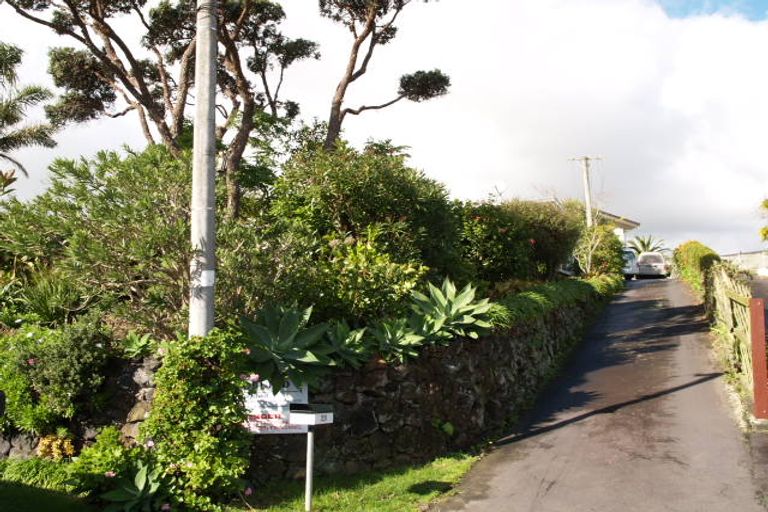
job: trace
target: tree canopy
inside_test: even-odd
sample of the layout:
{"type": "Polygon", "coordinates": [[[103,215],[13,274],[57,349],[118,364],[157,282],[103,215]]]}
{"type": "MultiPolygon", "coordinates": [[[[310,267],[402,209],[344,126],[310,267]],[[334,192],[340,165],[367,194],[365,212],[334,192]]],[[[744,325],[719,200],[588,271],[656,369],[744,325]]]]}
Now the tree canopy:
{"type": "MultiPolygon", "coordinates": [[[[64,91],[56,103],[46,108],[50,118],[54,123],[80,122],[101,117],[119,117],[132,113],[136,114],[148,142],[155,143],[155,136],[175,153],[182,148],[187,126],[187,108],[194,99],[195,3],[182,0],[163,0],[151,7],[146,0],[67,0],[60,2],[24,0],[7,0],[8,4],[20,15],[78,43],[77,47],[53,48],[50,52],[49,70],[56,86],[64,91]],[[140,40],[131,40],[125,19],[144,29],[140,40]]],[[[216,130],[217,140],[226,143],[220,162],[227,181],[229,214],[237,215],[240,204],[240,165],[252,134],[260,123],[268,123],[280,118],[294,118],[298,113],[297,103],[281,98],[286,69],[299,60],[318,57],[317,44],[309,40],[287,38],[279,28],[286,15],[278,3],[267,0],[226,1],[219,2],[218,21],[219,59],[217,65],[217,83],[222,101],[217,107],[220,122],[216,130]]]]}
{"type": "Polygon", "coordinates": [[[400,77],[399,89],[392,99],[373,105],[364,105],[354,108],[343,106],[348,87],[366,73],[370,62],[377,47],[389,44],[397,34],[395,22],[402,11],[412,0],[319,0],[320,14],[344,26],[351,34],[353,39],[346,67],[338,84],[332,100],[325,145],[326,149],[332,149],[339,138],[343,121],[348,114],[358,115],[365,111],[383,109],[403,99],[419,102],[446,94],[450,86],[450,78],[437,68],[431,71],[417,71],[400,77]]]}

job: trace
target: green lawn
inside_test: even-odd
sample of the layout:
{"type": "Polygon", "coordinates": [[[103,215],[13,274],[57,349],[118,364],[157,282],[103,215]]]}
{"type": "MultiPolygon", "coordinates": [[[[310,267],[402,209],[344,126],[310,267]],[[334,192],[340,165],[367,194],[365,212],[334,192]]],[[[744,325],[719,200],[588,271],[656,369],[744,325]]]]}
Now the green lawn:
{"type": "MultiPolygon", "coordinates": [[[[454,487],[479,457],[463,454],[441,458],[424,465],[399,469],[367,473],[353,476],[334,476],[317,478],[315,482],[314,511],[354,512],[373,510],[380,512],[402,512],[418,510],[420,506],[452,492],[454,487]]],[[[96,512],[94,508],[82,500],[62,492],[42,488],[47,483],[44,478],[36,486],[0,479],[0,511],[27,512],[96,512]]],[[[304,489],[303,481],[277,482],[255,489],[248,505],[234,505],[228,508],[228,512],[240,512],[253,509],[266,512],[286,512],[303,511],[304,489]]]]}
{"type": "MultiPolygon", "coordinates": [[[[439,459],[427,464],[420,466],[353,476],[338,476],[316,478],[313,511],[355,512],[374,510],[381,512],[401,512],[418,510],[419,506],[430,502],[450,492],[479,457],[469,455],[457,455],[439,459]]],[[[250,501],[249,505],[257,510],[268,512],[286,512],[303,511],[304,485],[303,481],[274,483],[256,490],[250,501]]],[[[249,510],[248,506],[230,507],[229,512],[249,510]]]]}
{"type": "Polygon", "coordinates": [[[60,492],[30,486],[14,482],[0,481],[0,510],[11,512],[94,512],[96,511],[82,500],[60,492]]]}

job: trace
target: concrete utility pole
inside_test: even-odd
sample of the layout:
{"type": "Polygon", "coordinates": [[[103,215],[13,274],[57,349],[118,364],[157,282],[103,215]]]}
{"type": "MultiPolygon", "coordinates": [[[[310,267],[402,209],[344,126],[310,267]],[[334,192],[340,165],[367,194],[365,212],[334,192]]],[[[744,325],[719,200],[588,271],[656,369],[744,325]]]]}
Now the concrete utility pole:
{"type": "Polygon", "coordinates": [[[216,230],[215,213],[215,114],[217,39],[217,0],[197,0],[197,32],[195,74],[196,98],[194,126],[193,152],[194,156],[193,165],[191,211],[191,244],[193,252],[190,268],[189,336],[205,336],[214,326],[214,303],[216,230]]]}
{"type": "Polygon", "coordinates": [[[586,222],[587,227],[589,228],[593,226],[592,200],[591,195],[590,170],[590,161],[602,159],[598,157],[583,156],[585,157],[573,158],[570,160],[575,161],[581,161],[583,164],[582,168],[583,170],[583,178],[585,198],[586,222]]]}

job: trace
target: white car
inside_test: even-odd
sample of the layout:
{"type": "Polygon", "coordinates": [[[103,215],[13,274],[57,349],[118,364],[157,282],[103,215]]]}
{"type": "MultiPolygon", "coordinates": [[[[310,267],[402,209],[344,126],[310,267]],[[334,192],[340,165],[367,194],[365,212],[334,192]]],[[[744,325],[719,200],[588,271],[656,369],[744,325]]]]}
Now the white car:
{"type": "Polygon", "coordinates": [[[670,275],[671,267],[662,254],[658,252],[644,252],[639,255],[637,260],[638,266],[638,276],[659,277],[667,277],[670,275]]]}
{"type": "Polygon", "coordinates": [[[637,261],[637,256],[635,252],[626,248],[623,252],[624,264],[623,271],[622,269],[623,274],[626,279],[631,279],[637,275],[639,271],[637,261]]]}

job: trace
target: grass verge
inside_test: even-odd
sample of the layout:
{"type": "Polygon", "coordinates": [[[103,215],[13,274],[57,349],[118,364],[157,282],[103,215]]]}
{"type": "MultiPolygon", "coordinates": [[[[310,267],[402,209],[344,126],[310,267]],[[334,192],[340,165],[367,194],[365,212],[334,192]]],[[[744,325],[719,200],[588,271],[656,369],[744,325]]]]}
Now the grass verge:
{"type": "MultiPolygon", "coordinates": [[[[335,476],[316,478],[313,505],[315,511],[354,512],[373,510],[380,512],[397,512],[414,511],[438,498],[450,494],[456,485],[479,457],[465,454],[460,454],[437,459],[421,466],[375,472],[351,476],[335,476]]],[[[249,499],[249,503],[229,508],[229,512],[252,510],[267,512],[291,512],[303,510],[304,496],[304,481],[276,482],[257,489],[249,499]]]]}

